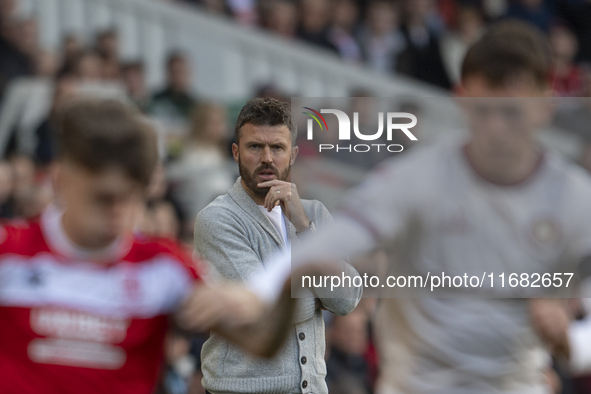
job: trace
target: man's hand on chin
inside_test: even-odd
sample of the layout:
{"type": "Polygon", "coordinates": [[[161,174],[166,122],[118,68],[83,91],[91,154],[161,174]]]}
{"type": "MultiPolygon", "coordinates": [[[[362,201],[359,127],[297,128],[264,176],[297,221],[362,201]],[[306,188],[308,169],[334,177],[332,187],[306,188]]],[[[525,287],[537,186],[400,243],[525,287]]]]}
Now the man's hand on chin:
{"type": "Polygon", "coordinates": [[[279,202],[285,215],[295,228],[297,232],[302,232],[309,228],[310,225],[310,221],[305,212],[295,184],[289,182],[278,180],[272,180],[268,181],[262,182],[257,185],[260,188],[270,188],[263,205],[270,212],[279,202]]]}

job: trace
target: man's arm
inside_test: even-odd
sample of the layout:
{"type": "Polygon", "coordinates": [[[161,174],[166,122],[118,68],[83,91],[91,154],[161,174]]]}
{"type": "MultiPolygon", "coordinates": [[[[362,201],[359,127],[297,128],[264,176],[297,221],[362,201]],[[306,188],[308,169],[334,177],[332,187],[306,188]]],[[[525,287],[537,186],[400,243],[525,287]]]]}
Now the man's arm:
{"type": "Polygon", "coordinates": [[[191,332],[198,332],[211,331],[234,343],[256,356],[269,358],[274,356],[281,347],[290,331],[293,322],[296,300],[291,298],[291,292],[290,281],[287,280],[277,301],[272,305],[265,304],[242,284],[222,283],[214,285],[197,285],[192,294],[176,317],[176,321],[181,329],[191,332]]]}
{"type": "MultiPolygon", "coordinates": [[[[318,298],[323,308],[336,315],[344,316],[350,313],[356,308],[360,301],[363,293],[363,287],[348,287],[342,286],[332,290],[328,287],[323,287],[312,289],[318,298]]],[[[334,262],[334,270],[338,270],[336,274],[339,278],[343,275],[353,278],[359,276],[359,272],[349,264],[343,261],[334,262]]]]}
{"type": "MultiPolygon", "coordinates": [[[[322,307],[332,313],[338,315],[343,316],[352,312],[357,306],[362,297],[363,291],[363,287],[343,287],[345,286],[332,289],[325,287],[311,289],[322,307]]],[[[326,207],[320,201],[311,201],[307,209],[309,213],[309,217],[313,219],[309,228],[305,232],[296,233],[299,243],[316,235],[318,229],[322,229],[334,223],[332,216],[326,207]]],[[[340,262],[334,262],[335,268],[339,270],[336,275],[349,277],[353,279],[360,275],[354,267],[346,262],[348,256],[342,255],[340,262]]]]}
{"type": "MultiPolygon", "coordinates": [[[[581,303],[577,309],[581,309],[577,313],[568,307],[567,299],[530,299],[530,313],[533,326],[535,330],[548,347],[551,353],[566,363],[570,372],[574,374],[588,373],[591,369],[591,318],[588,314],[591,306],[591,298],[580,298],[581,303]],[[588,315],[581,320],[574,321],[574,314],[582,313],[588,315]]],[[[579,292],[581,297],[591,297],[591,255],[581,260],[578,269],[578,273],[582,278],[579,285],[579,292]]]]}
{"type": "MultiPolygon", "coordinates": [[[[591,371],[591,316],[587,315],[584,319],[577,321],[572,321],[572,313],[565,308],[563,300],[532,300],[530,308],[533,327],[541,338],[547,343],[552,352],[566,362],[571,372],[575,374],[579,374],[591,371]]],[[[591,212],[587,208],[588,202],[591,197],[591,188],[587,174],[582,174],[583,176],[576,178],[574,184],[577,188],[574,192],[569,194],[568,206],[574,208],[568,211],[569,216],[565,218],[565,223],[572,227],[573,238],[569,244],[569,253],[573,256],[577,256],[579,260],[576,270],[579,281],[579,295],[583,308],[588,315],[591,310],[591,212]]]]}
{"type": "Polygon", "coordinates": [[[337,216],[334,222],[328,225],[312,237],[308,237],[296,246],[292,246],[292,251],[285,251],[278,254],[265,263],[265,271],[248,279],[248,287],[260,298],[266,302],[271,303],[278,299],[282,289],[281,285],[290,278],[299,278],[303,275],[312,276],[312,272],[330,272],[330,275],[341,275],[343,271],[341,257],[345,255],[359,255],[370,251],[378,244],[371,232],[354,220],[344,216],[337,216]]]}
{"type": "Polygon", "coordinates": [[[560,299],[530,299],[530,315],[534,329],[545,343],[553,355],[567,359],[570,359],[569,329],[571,322],[564,300],[560,299]]]}
{"type": "MultiPolygon", "coordinates": [[[[181,329],[190,332],[212,331],[232,342],[255,355],[262,357],[273,357],[280,348],[293,327],[293,321],[297,299],[291,297],[291,280],[282,283],[280,292],[272,303],[266,302],[244,285],[232,283],[219,283],[215,285],[199,284],[176,316],[176,321],[181,329]]],[[[302,271],[295,271],[294,275],[308,274],[313,275],[324,275],[335,274],[335,267],[328,264],[306,266],[302,271]]],[[[266,271],[261,271],[254,277],[265,277],[266,271]]]]}

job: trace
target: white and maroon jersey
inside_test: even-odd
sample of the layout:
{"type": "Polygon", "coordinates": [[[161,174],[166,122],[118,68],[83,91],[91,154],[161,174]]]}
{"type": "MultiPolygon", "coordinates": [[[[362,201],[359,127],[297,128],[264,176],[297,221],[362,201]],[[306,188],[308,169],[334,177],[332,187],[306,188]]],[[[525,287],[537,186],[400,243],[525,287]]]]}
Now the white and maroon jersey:
{"type": "MultiPolygon", "coordinates": [[[[420,298],[409,298],[407,292],[396,298],[395,289],[385,289],[377,317],[376,336],[380,360],[379,394],[418,393],[546,393],[543,372],[548,363],[548,355],[530,323],[527,297],[534,296],[527,288],[510,288],[507,281],[509,273],[576,272],[576,263],[591,255],[591,177],[583,170],[548,152],[544,152],[534,173],[518,185],[506,186],[493,184],[476,173],[464,154],[464,141],[451,141],[444,144],[421,147],[401,157],[385,162],[354,190],[347,195],[341,212],[336,214],[334,223],[296,247],[266,263],[270,267],[266,276],[253,277],[250,282],[251,289],[263,299],[273,299],[281,290],[278,285],[290,274],[290,264],[298,266],[347,254],[352,255],[366,252],[379,245],[396,252],[390,262],[388,275],[399,275],[410,266],[421,274],[478,275],[494,272],[496,283],[493,289],[460,289],[458,298],[438,298],[425,291],[420,298]],[[505,288],[501,288],[497,276],[505,272],[505,288]],[[490,296],[519,298],[485,298],[490,296]]],[[[591,323],[582,328],[577,343],[591,340],[591,323]]],[[[583,348],[591,353],[591,345],[583,348]]],[[[591,354],[586,360],[591,365],[591,354]]]]}
{"type": "MultiPolygon", "coordinates": [[[[389,243],[401,236],[402,252],[395,263],[412,266],[421,273],[456,275],[494,273],[496,283],[489,295],[528,297],[528,289],[509,288],[507,281],[509,273],[573,272],[576,263],[591,253],[591,178],[581,169],[545,151],[535,172],[521,183],[509,186],[494,185],[476,173],[464,152],[462,140],[447,144],[426,147],[385,164],[350,195],[345,206],[350,218],[367,228],[379,242],[389,243]],[[500,288],[498,275],[505,272],[505,289],[500,288]]],[[[388,298],[382,300],[376,326],[382,365],[380,393],[493,393],[546,393],[542,372],[549,358],[530,323],[527,298],[487,298],[486,292],[468,290],[463,298],[436,298],[423,294],[423,298],[388,298]]]]}
{"type": "Polygon", "coordinates": [[[168,327],[168,317],[189,293],[198,277],[190,258],[179,248],[170,242],[145,238],[138,235],[115,243],[102,253],[105,263],[93,263],[84,257],[89,253],[78,249],[66,238],[60,223],[61,215],[54,209],[49,209],[38,221],[6,224],[0,228],[0,394],[42,393],[46,394],[91,393],[152,393],[163,358],[163,340],[168,327]]]}

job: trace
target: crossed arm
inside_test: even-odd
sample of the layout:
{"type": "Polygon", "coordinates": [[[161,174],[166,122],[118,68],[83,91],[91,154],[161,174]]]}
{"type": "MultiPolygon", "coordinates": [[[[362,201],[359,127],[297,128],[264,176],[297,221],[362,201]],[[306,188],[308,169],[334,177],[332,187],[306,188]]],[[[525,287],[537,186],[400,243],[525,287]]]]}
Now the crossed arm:
{"type": "MultiPolygon", "coordinates": [[[[248,285],[227,282],[219,283],[215,286],[206,284],[197,285],[190,296],[176,316],[176,321],[180,328],[189,332],[204,332],[210,330],[257,356],[271,358],[280,349],[293,324],[297,298],[292,298],[290,277],[288,276],[282,283],[280,292],[271,303],[252,292],[252,280],[248,285]]],[[[296,277],[303,274],[310,275],[324,275],[335,274],[341,267],[336,264],[325,263],[314,265],[309,265],[293,273],[296,277]]],[[[332,304],[328,303],[327,309],[332,308],[332,304]]],[[[269,277],[262,274],[258,277],[265,278],[269,277]]]]}
{"type": "Polygon", "coordinates": [[[176,321],[180,328],[190,332],[204,332],[210,330],[241,347],[252,354],[262,357],[272,357],[280,348],[289,332],[289,328],[292,324],[296,300],[291,298],[291,290],[290,281],[287,281],[283,287],[281,294],[276,302],[272,306],[263,302],[243,285],[230,283],[220,283],[215,286],[205,284],[197,285],[193,292],[176,317],[176,321]]]}

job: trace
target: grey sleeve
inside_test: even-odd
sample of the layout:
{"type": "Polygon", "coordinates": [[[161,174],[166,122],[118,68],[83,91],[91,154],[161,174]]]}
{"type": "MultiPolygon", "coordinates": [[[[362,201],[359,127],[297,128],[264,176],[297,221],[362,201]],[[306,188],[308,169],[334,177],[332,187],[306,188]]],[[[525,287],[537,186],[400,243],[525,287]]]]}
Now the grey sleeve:
{"type": "Polygon", "coordinates": [[[317,230],[325,227],[329,224],[333,222],[332,216],[326,207],[319,201],[315,200],[310,201],[310,205],[306,206],[305,209],[307,215],[311,222],[311,224],[309,228],[299,233],[296,233],[298,240],[302,241],[306,239],[315,234],[316,234],[317,230]]]}
{"type": "Polygon", "coordinates": [[[212,269],[215,276],[232,281],[243,281],[252,274],[262,269],[262,262],[260,258],[251,247],[246,230],[237,218],[225,209],[206,209],[198,214],[195,223],[194,240],[195,250],[201,258],[205,260],[212,269]]]}
{"type": "MultiPolygon", "coordinates": [[[[335,288],[332,292],[330,288],[318,288],[314,290],[324,308],[336,315],[344,316],[352,312],[357,306],[361,299],[363,291],[363,287],[343,287],[335,288]]],[[[360,275],[355,268],[348,263],[341,261],[343,274],[352,278],[360,275]]]]}

